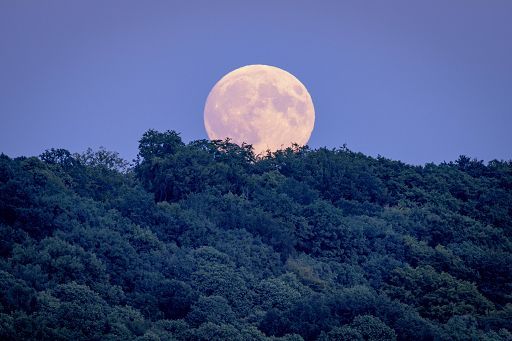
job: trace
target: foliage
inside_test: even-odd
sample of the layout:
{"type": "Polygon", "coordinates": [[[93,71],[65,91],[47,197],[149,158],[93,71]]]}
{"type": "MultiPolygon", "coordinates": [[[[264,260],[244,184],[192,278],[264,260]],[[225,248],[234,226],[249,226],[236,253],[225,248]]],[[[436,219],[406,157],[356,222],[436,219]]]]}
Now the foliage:
{"type": "Polygon", "coordinates": [[[256,158],[250,145],[237,146],[229,141],[195,141],[185,144],[177,132],[149,130],[140,138],[138,158],[131,168],[118,154],[102,149],[75,155],[64,149],[51,149],[36,157],[11,158],[0,154],[0,339],[103,340],[133,339],[148,340],[461,340],[511,340],[512,331],[512,162],[495,160],[486,164],[462,155],[456,162],[412,166],[380,157],[374,158],[342,148],[313,150],[297,146],[256,158]]]}

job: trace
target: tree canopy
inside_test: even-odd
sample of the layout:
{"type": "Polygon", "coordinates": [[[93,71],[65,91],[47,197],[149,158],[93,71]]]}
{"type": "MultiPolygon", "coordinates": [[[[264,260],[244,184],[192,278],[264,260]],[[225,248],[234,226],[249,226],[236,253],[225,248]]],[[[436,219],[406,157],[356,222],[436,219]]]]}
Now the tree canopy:
{"type": "Polygon", "coordinates": [[[96,340],[123,339],[156,340],[441,340],[465,339],[512,340],[512,162],[495,160],[487,163],[462,156],[454,162],[413,166],[381,157],[373,158],[344,148],[315,150],[297,146],[256,158],[250,145],[239,146],[228,141],[195,141],[185,144],[177,132],[148,130],[140,139],[138,159],[131,166],[114,152],[102,149],[75,155],[64,149],[51,149],[36,157],[0,158],[0,339],[96,340]]]}

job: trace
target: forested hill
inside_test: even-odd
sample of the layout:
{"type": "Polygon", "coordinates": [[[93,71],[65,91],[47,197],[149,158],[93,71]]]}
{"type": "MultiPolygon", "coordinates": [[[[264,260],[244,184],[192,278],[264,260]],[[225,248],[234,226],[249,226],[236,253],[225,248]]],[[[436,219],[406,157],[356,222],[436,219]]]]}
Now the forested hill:
{"type": "Polygon", "coordinates": [[[449,163],[413,166],[383,158],[374,158],[342,148],[336,150],[293,148],[255,159],[250,147],[221,142],[195,141],[185,145],[177,133],[149,131],[140,140],[138,161],[131,168],[114,153],[102,149],[74,155],[63,149],[51,149],[38,157],[0,158],[0,339],[75,340],[427,340],[512,340],[512,163],[503,161],[481,162],[464,157],[449,163]]]}

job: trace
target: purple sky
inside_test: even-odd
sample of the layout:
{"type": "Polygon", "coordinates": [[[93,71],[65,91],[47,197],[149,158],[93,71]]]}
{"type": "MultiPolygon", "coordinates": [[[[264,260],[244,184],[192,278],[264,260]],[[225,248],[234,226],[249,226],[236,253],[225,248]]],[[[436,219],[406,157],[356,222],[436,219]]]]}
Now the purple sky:
{"type": "Polygon", "coordinates": [[[486,160],[512,158],[512,0],[354,1],[90,1],[52,1],[0,0],[0,151],[12,156],[39,154],[49,147],[62,147],[74,152],[101,146],[118,152],[127,159],[135,158],[139,137],[149,128],[179,131],[185,141],[206,138],[203,122],[203,107],[211,87],[226,73],[246,64],[269,64],[285,69],[301,80],[311,93],[316,108],[316,124],[310,142],[311,147],[336,147],[346,143],[350,149],[372,155],[380,155],[416,164],[454,160],[461,154],[486,160]]]}

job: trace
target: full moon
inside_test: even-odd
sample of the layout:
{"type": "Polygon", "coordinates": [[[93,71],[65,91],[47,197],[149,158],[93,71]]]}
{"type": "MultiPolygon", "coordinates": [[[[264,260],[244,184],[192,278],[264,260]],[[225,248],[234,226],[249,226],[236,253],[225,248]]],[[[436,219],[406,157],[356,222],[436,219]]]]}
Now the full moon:
{"type": "Polygon", "coordinates": [[[240,145],[245,142],[252,145],[256,154],[261,154],[269,150],[273,152],[290,146],[294,143],[305,145],[308,141],[314,126],[315,114],[313,103],[311,97],[306,88],[298,79],[288,72],[276,67],[264,65],[249,65],[237,69],[227,74],[218,81],[212,89],[207,98],[204,111],[204,125],[209,138],[213,140],[223,140],[227,138],[240,145]]]}

